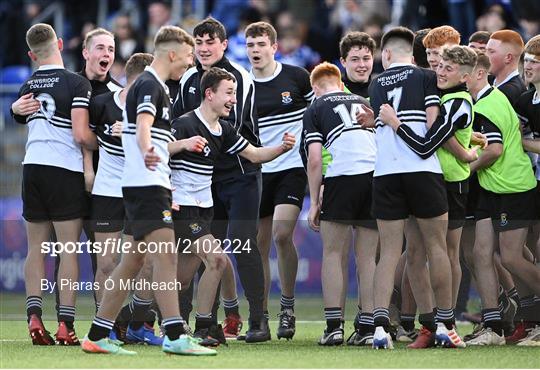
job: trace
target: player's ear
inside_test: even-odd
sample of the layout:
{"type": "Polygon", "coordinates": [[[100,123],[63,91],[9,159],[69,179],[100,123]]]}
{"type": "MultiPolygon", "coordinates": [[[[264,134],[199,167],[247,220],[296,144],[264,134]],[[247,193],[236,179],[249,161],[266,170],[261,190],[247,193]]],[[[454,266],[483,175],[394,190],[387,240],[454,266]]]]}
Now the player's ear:
{"type": "Polygon", "coordinates": [[[221,42],[223,47],[223,50],[227,50],[226,49],[228,45],[228,39],[226,39],[221,42]]]}
{"type": "Polygon", "coordinates": [[[89,53],[87,49],[85,48],[83,48],[82,53],[84,59],[87,60],[89,59],[89,53]]]}
{"type": "Polygon", "coordinates": [[[64,46],[63,40],[62,38],[58,38],[57,43],[58,43],[58,47],[59,51],[62,51],[63,49],[63,44],[64,46]]]}
{"type": "Polygon", "coordinates": [[[37,57],[32,51],[28,51],[28,55],[30,59],[34,62],[36,62],[37,58],[37,57]]]}
{"type": "Polygon", "coordinates": [[[340,57],[340,61],[341,65],[345,68],[345,59],[342,57],[340,57]]]}
{"type": "Polygon", "coordinates": [[[278,43],[277,42],[273,44],[272,45],[272,49],[274,55],[277,51],[278,47],[278,43]]]}

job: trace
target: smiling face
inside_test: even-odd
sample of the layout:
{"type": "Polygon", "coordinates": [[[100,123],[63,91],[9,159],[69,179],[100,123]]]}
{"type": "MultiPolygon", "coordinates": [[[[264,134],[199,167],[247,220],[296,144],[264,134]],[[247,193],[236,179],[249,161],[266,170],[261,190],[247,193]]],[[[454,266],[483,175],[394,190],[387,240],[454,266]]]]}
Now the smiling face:
{"type": "Polygon", "coordinates": [[[341,58],[341,62],[343,66],[346,70],[346,74],[349,79],[354,82],[367,82],[372,72],[373,66],[373,56],[370,50],[366,47],[361,47],[355,46],[350,49],[345,59],[341,58]]]}
{"type": "Polygon", "coordinates": [[[462,72],[459,64],[447,61],[442,58],[436,71],[437,77],[437,87],[440,89],[445,90],[456,86],[466,81],[467,74],[462,72]]]}
{"type": "Polygon", "coordinates": [[[236,97],[236,83],[231,80],[227,80],[223,79],[225,80],[221,80],[214,92],[210,87],[205,92],[206,96],[206,100],[208,100],[213,111],[217,113],[222,118],[229,117],[230,112],[234,107],[237,102],[236,97]]]}
{"type": "Polygon", "coordinates": [[[223,58],[225,51],[227,47],[227,40],[220,41],[220,39],[215,35],[209,36],[207,33],[202,36],[195,36],[195,54],[198,60],[201,64],[205,70],[210,68],[223,58]]]}
{"type": "Polygon", "coordinates": [[[536,56],[531,54],[526,53],[524,59],[524,75],[526,84],[532,84],[536,85],[540,83],[540,56],[536,56]]]}
{"type": "Polygon", "coordinates": [[[83,51],[83,56],[86,62],[86,71],[87,77],[91,80],[104,80],[107,74],[114,62],[115,54],[115,42],[112,36],[101,34],[91,38],[89,44],[83,51]]]}
{"type": "Polygon", "coordinates": [[[178,45],[173,51],[171,55],[171,74],[170,79],[179,80],[181,77],[192,64],[193,66],[193,58],[194,56],[193,51],[193,47],[187,43],[183,43],[178,45]]]}
{"type": "Polygon", "coordinates": [[[246,39],[247,54],[253,69],[259,70],[263,70],[267,68],[274,60],[274,56],[277,50],[277,43],[271,44],[270,38],[266,35],[253,37],[249,36],[246,39]]]}

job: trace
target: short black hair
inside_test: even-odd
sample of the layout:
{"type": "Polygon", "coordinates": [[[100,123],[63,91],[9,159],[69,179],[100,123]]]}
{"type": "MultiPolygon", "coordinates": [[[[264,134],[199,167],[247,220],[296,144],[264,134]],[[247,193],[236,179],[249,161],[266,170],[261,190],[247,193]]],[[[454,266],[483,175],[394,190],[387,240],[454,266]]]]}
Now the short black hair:
{"type": "Polygon", "coordinates": [[[428,34],[431,29],[427,28],[425,29],[419,30],[415,32],[415,36],[413,44],[413,54],[414,60],[417,66],[424,68],[429,68],[429,64],[427,61],[426,47],[423,45],[423,41],[424,37],[428,34]]]}
{"type": "Polygon", "coordinates": [[[228,80],[236,82],[234,75],[225,70],[221,68],[216,67],[212,67],[204,73],[201,79],[200,83],[200,87],[203,101],[205,97],[205,92],[209,87],[214,93],[222,80],[228,80]]]}
{"type": "Polygon", "coordinates": [[[399,27],[393,28],[385,33],[382,38],[381,43],[381,50],[383,49],[388,41],[392,39],[399,39],[404,41],[408,43],[412,47],[414,40],[415,35],[411,30],[405,27],[399,27]]]}
{"type": "Polygon", "coordinates": [[[226,31],[224,25],[213,17],[207,17],[207,18],[198,23],[195,27],[193,31],[193,37],[198,37],[196,36],[202,37],[207,33],[211,38],[215,37],[219,38],[221,42],[227,39],[226,31]]]}

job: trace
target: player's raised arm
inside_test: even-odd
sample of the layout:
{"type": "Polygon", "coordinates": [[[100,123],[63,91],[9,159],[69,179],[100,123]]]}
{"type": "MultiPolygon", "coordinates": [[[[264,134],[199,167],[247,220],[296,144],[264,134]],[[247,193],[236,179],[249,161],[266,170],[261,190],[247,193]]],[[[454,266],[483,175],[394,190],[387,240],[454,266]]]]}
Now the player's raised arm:
{"type": "Polygon", "coordinates": [[[250,144],[241,152],[238,154],[254,163],[264,163],[269,162],[292,149],[294,147],[296,140],[294,135],[287,133],[283,135],[282,143],[280,146],[266,147],[256,147],[250,144]]]}

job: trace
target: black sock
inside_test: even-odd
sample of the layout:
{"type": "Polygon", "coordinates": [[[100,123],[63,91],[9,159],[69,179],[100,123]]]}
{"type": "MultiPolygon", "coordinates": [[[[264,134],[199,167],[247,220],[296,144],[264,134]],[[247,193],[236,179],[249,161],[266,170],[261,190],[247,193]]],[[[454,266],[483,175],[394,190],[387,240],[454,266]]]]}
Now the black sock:
{"type": "Polygon", "coordinates": [[[290,297],[289,297],[282,295],[281,296],[280,303],[281,307],[281,311],[288,309],[292,310],[294,313],[294,308],[295,300],[294,296],[290,297]]]}
{"type": "Polygon", "coordinates": [[[42,315],[42,297],[36,296],[28,296],[26,299],[26,305],[27,319],[28,323],[30,320],[30,316],[36,314],[40,319],[42,315]]]}
{"type": "Polygon", "coordinates": [[[143,299],[139,298],[135,293],[130,304],[133,315],[132,316],[133,318],[130,324],[130,326],[133,330],[137,330],[141,328],[144,324],[146,314],[150,308],[153,301],[152,299],[148,300],[143,299]]]}
{"type": "Polygon", "coordinates": [[[401,324],[404,329],[409,332],[414,330],[415,326],[415,314],[406,314],[402,313],[400,318],[401,324]]]}
{"type": "Polygon", "coordinates": [[[435,318],[436,322],[440,322],[444,324],[448,330],[452,330],[455,325],[455,320],[454,311],[452,308],[446,309],[437,308],[437,313],[435,318]]]}
{"type": "Polygon", "coordinates": [[[374,309],[373,315],[374,321],[374,326],[376,327],[381,326],[385,329],[384,330],[388,332],[388,329],[390,325],[389,316],[389,310],[383,307],[379,307],[374,309]]]}
{"type": "Polygon", "coordinates": [[[66,325],[68,329],[73,330],[75,317],[75,306],[59,305],[58,308],[58,312],[57,316],[58,322],[65,322],[66,325]]]}
{"type": "Polygon", "coordinates": [[[498,308],[492,308],[490,309],[485,309],[481,311],[482,315],[482,320],[486,328],[490,328],[501,337],[503,334],[501,318],[500,312],[499,312],[498,308]]]}
{"type": "Polygon", "coordinates": [[[223,299],[223,305],[226,317],[227,316],[231,315],[235,315],[239,316],[239,304],[237,296],[233,299],[229,300],[223,299]]]}
{"type": "Polygon", "coordinates": [[[202,315],[198,313],[196,313],[195,318],[196,319],[195,324],[195,332],[197,332],[200,330],[204,329],[208,329],[212,326],[213,322],[212,315],[210,314],[206,315],[202,315]]]}
{"type": "Polygon", "coordinates": [[[333,331],[335,329],[339,328],[341,324],[341,315],[342,315],[340,307],[332,307],[330,308],[325,308],[324,311],[327,327],[326,331],[329,333],[333,331]]]}
{"type": "Polygon", "coordinates": [[[362,335],[366,335],[370,333],[373,334],[374,332],[374,321],[373,314],[371,313],[365,313],[365,312],[360,314],[358,328],[357,328],[360,334],[362,335]]]}
{"type": "Polygon", "coordinates": [[[428,312],[430,313],[423,313],[425,314],[420,313],[419,318],[419,323],[422,325],[431,332],[435,334],[436,330],[435,316],[433,312],[428,312]]]}
{"type": "Polygon", "coordinates": [[[165,335],[172,341],[177,340],[181,335],[185,333],[183,325],[184,321],[181,317],[174,317],[170,318],[164,319],[162,323],[165,331],[165,335]]]}
{"type": "Polygon", "coordinates": [[[114,325],[114,321],[109,320],[101,318],[96,316],[93,321],[88,335],[88,339],[92,341],[96,341],[100,340],[109,336],[112,329],[114,325]]]}

